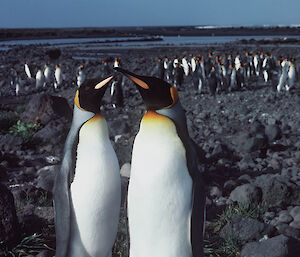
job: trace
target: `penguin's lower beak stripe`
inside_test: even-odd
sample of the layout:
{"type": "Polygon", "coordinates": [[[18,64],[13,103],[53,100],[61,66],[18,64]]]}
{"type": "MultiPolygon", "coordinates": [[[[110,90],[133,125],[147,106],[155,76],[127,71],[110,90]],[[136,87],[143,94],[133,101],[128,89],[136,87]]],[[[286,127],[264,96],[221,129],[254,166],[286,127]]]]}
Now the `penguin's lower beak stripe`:
{"type": "Polygon", "coordinates": [[[137,78],[130,75],[127,75],[129,79],[130,79],[135,83],[145,89],[149,89],[149,86],[143,81],[137,78]]]}
{"type": "Polygon", "coordinates": [[[105,79],[99,83],[95,86],[95,89],[99,89],[106,85],[109,81],[112,81],[110,80],[114,77],[112,76],[110,77],[109,77],[105,79]]]}

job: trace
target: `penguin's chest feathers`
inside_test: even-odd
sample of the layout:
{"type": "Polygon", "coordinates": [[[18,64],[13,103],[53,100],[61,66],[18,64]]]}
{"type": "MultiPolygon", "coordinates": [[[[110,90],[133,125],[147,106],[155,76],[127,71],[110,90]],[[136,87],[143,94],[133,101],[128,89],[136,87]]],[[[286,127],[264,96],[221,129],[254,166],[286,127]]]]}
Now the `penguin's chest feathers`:
{"type": "Polygon", "coordinates": [[[157,201],[164,202],[161,198],[163,196],[170,204],[182,201],[184,201],[184,196],[190,189],[192,182],[187,168],[186,157],[186,152],[184,146],[177,133],[175,125],[170,119],[161,115],[152,115],[146,114],[141,124],[140,131],[136,137],[133,150],[131,183],[133,184],[137,191],[144,192],[146,199],[148,196],[151,203],[157,201]],[[169,195],[164,195],[167,191],[169,195]]]}
{"type": "Polygon", "coordinates": [[[155,176],[170,176],[174,172],[176,172],[178,163],[179,161],[182,165],[186,165],[186,152],[183,144],[177,133],[175,125],[172,120],[162,115],[157,114],[154,112],[148,112],[142,120],[140,130],[135,140],[134,147],[133,162],[144,165],[144,169],[149,170],[151,166],[153,169],[150,175],[155,179],[155,176]],[[146,166],[146,162],[149,166],[146,166]]]}
{"type": "Polygon", "coordinates": [[[131,175],[128,192],[128,208],[130,235],[132,239],[131,253],[134,257],[143,255],[146,256],[190,256],[190,222],[192,195],[192,181],[187,168],[185,148],[178,135],[174,123],[170,119],[160,115],[152,115],[146,114],[143,119],[141,125],[140,130],[135,140],[133,150],[131,175]]]}
{"type": "MultiPolygon", "coordinates": [[[[90,207],[85,209],[90,211],[89,215],[98,215],[101,209],[105,209],[105,205],[110,205],[110,200],[116,196],[114,191],[119,182],[119,167],[117,158],[108,137],[107,126],[104,119],[101,121],[98,120],[89,122],[82,126],[79,136],[79,141],[77,151],[77,156],[75,172],[75,176],[72,184],[71,185],[71,190],[75,207],[78,206],[88,206],[90,207]]],[[[85,210],[81,208],[80,212],[85,212],[85,210]]]]}

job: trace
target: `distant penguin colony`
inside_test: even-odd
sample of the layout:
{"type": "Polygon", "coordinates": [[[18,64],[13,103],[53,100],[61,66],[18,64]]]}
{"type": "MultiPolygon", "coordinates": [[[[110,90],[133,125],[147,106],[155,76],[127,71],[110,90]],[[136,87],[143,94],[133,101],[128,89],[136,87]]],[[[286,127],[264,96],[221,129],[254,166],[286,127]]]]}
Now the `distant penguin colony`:
{"type": "MultiPolygon", "coordinates": [[[[180,56],[166,57],[157,59],[150,75],[154,76],[166,81],[180,91],[184,90],[185,84],[192,82],[196,94],[209,94],[214,96],[221,93],[227,93],[240,90],[248,90],[258,85],[265,85],[279,93],[283,91],[289,92],[294,90],[298,80],[298,69],[295,57],[288,56],[285,58],[281,56],[275,57],[271,52],[255,51],[247,51],[245,52],[219,54],[212,52],[197,54],[193,53],[180,56]]],[[[19,94],[21,86],[26,92],[26,87],[30,85],[35,85],[36,90],[47,90],[51,88],[55,93],[69,85],[64,83],[66,76],[65,71],[69,71],[71,67],[64,67],[58,62],[61,55],[61,49],[51,49],[46,52],[49,60],[41,64],[24,62],[24,74],[18,70],[20,77],[20,83],[15,83],[11,80],[12,88],[18,87],[14,94],[19,94]]],[[[80,64],[77,69],[72,84],[76,84],[78,89],[90,75],[89,69],[84,64],[80,64]]],[[[109,75],[114,67],[121,67],[121,58],[117,57],[102,61],[101,74],[109,75]]],[[[122,103],[123,92],[120,93],[115,90],[119,86],[114,86],[111,92],[111,96],[115,99],[122,103]]],[[[113,84],[118,85],[115,79],[113,84]]],[[[121,84],[125,84],[122,79],[121,84]]],[[[112,106],[117,106],[114,102],[112,106]]]]}

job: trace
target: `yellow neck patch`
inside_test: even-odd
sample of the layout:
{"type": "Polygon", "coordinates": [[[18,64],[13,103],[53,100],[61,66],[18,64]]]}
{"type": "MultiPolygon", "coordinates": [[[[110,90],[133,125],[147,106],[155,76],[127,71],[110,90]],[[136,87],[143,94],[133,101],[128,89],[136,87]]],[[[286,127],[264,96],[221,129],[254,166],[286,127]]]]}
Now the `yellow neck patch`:
{"type": "Polygon", "coordinates": [[[163,115],[159,114],[154,111],[150,111],[148,110],[145,114],[142,120],[144,121],[142,122],[149,122],[164,121],[168,121],[171,120],[167,117],[163,115]]]}
{"type": "Polygon", "coordinates": [[[79,91],[77,90],[75,95],[74,102],[77,107],[82,110],[85,110],[80,106],[79,99],[79,91]]]}
{"type": "Polygon", "coordinates": [[[95,114],[91,119],[86,122],[86,124],[90,124],[94,122],[101,121],[99,120],[103,119],[105,118],[103,116],[99,114],[95,114]]]}

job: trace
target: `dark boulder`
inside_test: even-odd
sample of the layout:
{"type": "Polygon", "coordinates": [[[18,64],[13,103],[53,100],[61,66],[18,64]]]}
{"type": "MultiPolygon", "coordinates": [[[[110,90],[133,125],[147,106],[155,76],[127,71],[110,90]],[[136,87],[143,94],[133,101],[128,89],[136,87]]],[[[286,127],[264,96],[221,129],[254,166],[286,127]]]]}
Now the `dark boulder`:
{"type": "Polygon", "coordinates": [[[11,193],[3,184],[0,184],[0,242],[3,241],[5,245],[9,248],[10,248],[16,244],[20,238],[19,225],[15,207],[13,195],[11,193]]]}
{"type": "Polygon", "coordinates": [[[72,111],[66,99],[62,97],[49,95],[50,94],[41,94],[33,96],[27,105],[26,110],[21,114],[20,119],[23,123],[38,123],[42,125],[46,125],[49,122],[55,119],[63,117],[67,119],[67,120],[71,120],[72,115],[72,111]]]}
{"type": "Polygon", "coordinates": [[[295,257],[299,255],[300,244],[294,239],[289,238],[283,235],[281,235],[259,242],[253,242],[246,244],[243,248],[241,252],[241,256],[244,257],[295,257]]]}
{"type": "Polygon", "coordinates": [[[224,238],[230,238],[228,237],[234,238],[238,240],[242,243],[245,243],[250,241],[257,240],[261,239],[264,235],[270,235],[274,233],[275,229],[275,228],[269,225],[260,222],[254,219],[242,217],[238,215],[233,215],[230,221],[223,227],[221,231],[220,236],[224,238]]]}
{"type": "Polygon", "coordinates": [[[279,126],[275,125],[269,125],[265,127],[265,134],[267,137],[269,142],[272,142],[280,138],[281,136],[281,131],[279,126]]]}

